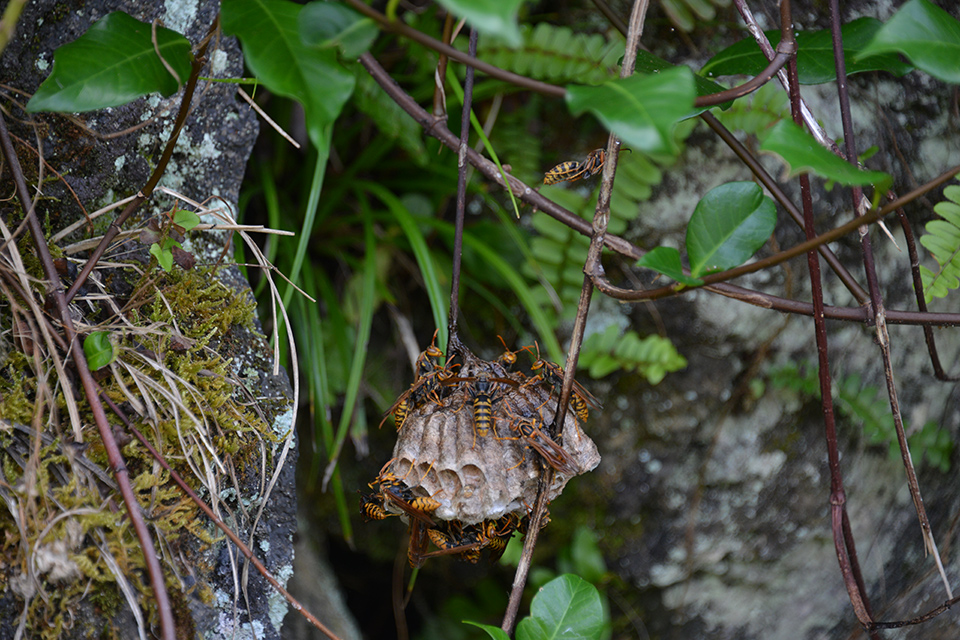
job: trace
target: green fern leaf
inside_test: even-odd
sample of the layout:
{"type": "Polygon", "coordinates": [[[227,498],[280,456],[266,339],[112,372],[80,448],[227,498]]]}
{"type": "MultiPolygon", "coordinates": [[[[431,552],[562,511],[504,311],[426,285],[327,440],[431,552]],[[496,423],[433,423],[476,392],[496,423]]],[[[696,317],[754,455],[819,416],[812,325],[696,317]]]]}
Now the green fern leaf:
{"type": "Polygon", "coordinates": [[[557,26],[542,22],[532,29],[521,27],[523,43],[519,48],[509,48],[498,42],[481,40],[478,50],[478,56],[494,65],[519,74],[550,82],[565,84],[573,82],[585,84],[597,84],[616,76],[619,71],[618,61],[624,54],[624,41],[617,35],[608,40],[599,34],[580,34],[567,27],[557,26]]]}
{"type": "Polygon", "coordinates": [[[943,194],[948,200],[935,204],[934,211],[943,219],[930,221],[925,226],[926,232],[920,239],[920,243],[929,251],[939,265],[939,270],[935,272],[923,266],[920,267],[925,299],[928,304],[935,297],[946,297],[949,291],[960,288],[960,186],[954,185],[946,187],[943,194]]]}
{"type": "Polygon", "coordinates": [[[588,369],[592,378],[600,378],[618,370],[635,371],[646,378],[650,384],[658,384],[668,373],[684,368],[687,363],[686,359],[677,352],[674,346],[668,339],[653,335],[642,338],[634,331],[630,330],[621,335],[619,327],[611,324],[604,332],[591,335],[584,341],[580,358],[580,365],[588,369]]]}

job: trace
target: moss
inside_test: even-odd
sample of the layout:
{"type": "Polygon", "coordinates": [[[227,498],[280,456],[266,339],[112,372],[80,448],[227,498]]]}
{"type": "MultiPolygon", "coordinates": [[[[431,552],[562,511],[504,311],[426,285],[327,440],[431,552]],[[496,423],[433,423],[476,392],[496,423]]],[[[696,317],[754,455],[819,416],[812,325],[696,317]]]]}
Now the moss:
{"type": "MultiPolygon", "coordinates": [[[[160,418],[154,422],[142,419],[135,425],[165,457],[172,468],[199,492],[203,491],[193,469],[216,471],[222,462],[239,477],[260,472],[262,442],[277,439],[267,422],[238,399],[238,387],[229,379],[238,342],[230,339],[236,328],[254,328],[254,300],[221,284],[212,268],[185,272],[177,268],[171,275],[152,270],[139,280],[130,299],[143,300],[140,312],[133,308],[126,319],[142,328],[118,339],[120,365],[98,380],[105,394],[118,404],[128,403],[131,392],[152,405],[145,413],[160,418]],[[172,338],[179,332],[186,340],[172,338]],[[149,401],[142,394],[151,389],[149,401]]],[[[19,523],[9,508],[0,509],[0,562],[23,573],[29,557],[47,545],[65,545],[64,564],[76,574],[71,580],[52,580],[52,573],[39,576],[47,597],[29,596],[28,625],[31,637],[55,638],[71,634],[71,611],[84,602],[109,619],[128,606],[104,553],[108,554],[137,593],[150,594],[142,549],[122,508],[105,508],[104,482],[76,460],[79,454],[105,471],[109,469],[106,453],[94,426],[83,433],[86,441],[81,448],[50,438],[33,461],[14,458],[8,451],[31,452],[30,440],[13,431],[3,432],[3,438],[20,444],[0,455],[0,469],[14,499],[19,503],[19,523]],[[19,531],[26,531],[29,539],[19,540],[19,531]]],[[[203,582],[201,567],[170,567],[191,555],[177,549],[203,550],[219,540],[219,533],[137,440],[130,440],[121,448],[131,483],[163,553],[177,626],[194,636],[190,611],[176,575],[193,574],[202,580],[193,588],[196,597],[209,602],[214,591],[203,582]]],[[[33,416],[37,384],[32,359],[13,351],[0,366],[0,417],[29,425],[33,416]]],[[[108,621],[98,635],[107,638],[117,637],[117,628],[108,621]]],[[[81,423],[94,425],[91,409],[81,403],[81,423]]],[[[120,495],[112,495],[111,504],[121,505],[120,495]]],[[[156,611],[151,609],[148,617],[156,623],[156,611]]]]}

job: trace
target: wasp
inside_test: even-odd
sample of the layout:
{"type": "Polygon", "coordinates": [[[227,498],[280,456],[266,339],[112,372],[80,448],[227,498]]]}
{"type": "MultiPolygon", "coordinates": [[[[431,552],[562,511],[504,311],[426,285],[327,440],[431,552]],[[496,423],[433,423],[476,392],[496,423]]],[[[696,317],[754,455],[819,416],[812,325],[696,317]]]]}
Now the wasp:
{"type": "Polygon", "coordinates": [[[549,465],[559,472],[569,476],[577,475],[579,470],[570,454],[559,445],[548,435],[540,429],[534,419],[528,418],[520,418],[511,425],[520,435],[525,444],[536,451],[549,465]]]}
{"type": "Polygon", "coordinates": [[[398,477],[394,474],[381,472],[377,479],[369,485],[378,484],[381,498],[387,500],[412,518],[424,523],[432,527],[436,526],[430,515],[440,507],[441,503],[429,496],[414,496],[409,487],[398,477]]]}
{"type": "MultiPolygon", "coordinates": [[[[402,426],[409,413],[429,399],[439,402],[441,390],[446,381],[453,377],[454,372],[444,368],[434,368],[428,370],[415,381],[408,390],[402,394],[384,414],[380,423],[380,427],[389,416],[393,415],[398,431],[402,426]]],[[[432,364],[430,360],[423,361],[432,364]]]]}
{"type": "Polygon", "coordinates": [[[382,520],[392,515],[396,515],[385,510],[382,497],[378,494],[366,494],[360,493],[360,505],[361,513],[366,521],[375,520],[382,520]]]}
{"type": "Polygon", "coordinates": [[[547,171],[544,177],[544,185],[550,185],[565,181],[572,182],[582,179],[590,178],[601,170],[605,160],[605,149],[597,149],[589,153],[584,162],[570,161],[561,163],[547,171]]]}
{"type": "MultiPolygon", "coordinates": [[[[502,337],[498,335],[498,338],[504,346],[504,351],[496,360],[491,363],[491,369],[500,376],[506,376],[517,360],[517,354],[523,351],[529,350],[530,346],[522,347],[514,352],[508,349],[502,337]]],[[[516,375],[523,377],[518,371],[516,375]]]]}
{"type": "Polygon", "coordinates": [[[427,536],[439,550],[424,554],[425,557],[456,554],[462,559],[475,564],[480,558],[480,551],[484,545],[484,539],[480,531],[474,525],[464,528],[459,523],[451,522],[447,533],[436,529],[427,530],[427,536]]]}
{"type": "Polygon", "coordinates": [[[520,526],[520,517],[515,513],[510,513],[497,520],[486,521],[483,526],[483,532],[485,547],[491,549],[490,561],[496,563],[502,556],[513,533],[520,526]]]}
{"type": "Polygon", "coordinates": [[[426,553],[428,540],[426,534],[433,529],[426,529],[423,523],[417,520],[411,520],[410,529],[410,538],[408,548],[408,561],[412,568],[416,569],[422,566],[426,553]]]}
{"type": "Polygon", "coordinates": [[[496,383],[483,373],[478,375],[470,390],[470,399],[473,406],[475,431],[480,437],[487,437],[492,426],[496,427],[493,413],[495,406],[500,402],[500,397],[495,395],[496,391],[496,383]]]}
{"type": "MultiPolygon", "coordinates": [[[[537,382],[544,382],[553,387],[559,396],[562,390],[564,375],[564,369],[557,364],[547,361],[540,356],[538,344],[537,351],[538,358],[530,368],[534,371],[539,371],[538,375],[530,380],[537,382]]],[[[602,410],[602,406],[598,400],[578,382],[574,380],[573,385],[573,392],[570,403],[581,422],[585,422],[588,414],[587,408],[588,406],[597,410],[602,410]],[[574,400],[574,396],[579,396],[579,400],[574,400]]]]}

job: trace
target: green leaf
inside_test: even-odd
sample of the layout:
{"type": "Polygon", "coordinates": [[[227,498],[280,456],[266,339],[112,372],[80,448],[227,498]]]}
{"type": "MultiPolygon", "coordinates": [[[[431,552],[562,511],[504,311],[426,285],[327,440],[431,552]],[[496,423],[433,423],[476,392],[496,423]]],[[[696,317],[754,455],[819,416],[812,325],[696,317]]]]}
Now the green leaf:
{"type": "Polygon", "coordinates": [[[492,625],[488,625],[466,620],[462,622],[482,629],[487,632],[489,636],[495,640],[510,640],[509,636],[500,628],[492,625]]]}
{"type": "Polygon", "coordinates": [[[624,79],[612,80],[598,86],[585,86],[571,85],[567,87],[566,99],[571,112],[576,116],[589,110],[611,131],[615,133],[630,147],[656,156],[675,155],[679,150],[671,134],[675,124],[692,110],[695,93],[693,75],[688,67],[676,67],[658,74],[648,75],[635,75],[624,79]]]}
{"type": "Polygon", "coordinates": [[[709,191],[696,206],[687,229],[686,246],[692,274],[698,276],[708,272],[725,270],[742,264],[762,246],[774,229],[776,221],[776,208],[772,200],[765,196],[760,186],[752,182],[734,182],[721,185],[709,191]]]}
{"type": "Polygon", "coordinates": [[[599,592],[594,586],[577,576],[565,574],[547,583],[534,598],[531,605],[531,616],[520,621],[516,635],[517,640],[594,640],[600,637],[607,623],[599,592]]]}
{"type": "Polygon", "coordinates": [[[299,17],[299,32],[302,42],[308,46],[321,49],[335,47],[339,47],[344,58],[355,58],[367,51],[380,32],[374,21],[340,4],[321,2],[314,2],[304,6],[299,17]]]}
{"type": "Polygon", "coordinates": [[[181,244],[170,238],[163,239],[162,245],[154,242],[150,247],[149,251],[151,255],[155,256],[160,266],[167,272],[172,271],[173,261],[172,247],[176,246],[180,248],[181,244]]]}
{"type": "Polygon", "coordinates": [[[83,344],[84,353],[89,367],[92,371],[98,370],[108,365],[117,357],[112,342],[112,334],[104,331],[96,331],[85,337],[83,344]]]}
{"type": "MultiPolygon", "coordinates": [[[[678,67],[663,59],[640,49],[637,53],[635,68],[635,73],[649,75],[661,73],[678,67]]],[[[697,96],[705,96],[725,90],[725,87],[698,74],[694,74],[694,80],[697,96]]],[[[692,110],[684,117],[690,117],[698,114],[707,108],[697,108],[692,110]]],[[[724,110],[733,104],[732,100],[719,106],[724,110]]]]}
{"type": "MultiPolygon", "coordinates": [[[[882,22],[870,17],[862,17],[841,27],[847,75],[871,71],[887,71],[900,76],[910,71],[913,67],[901,61],[895,54],[883,53],[864,55],[862,51],[882,26],[882,22]]],[[[836,74],[831,32],[827,30],[798,33],[796,37],[798,48],[797,63],[800,84],[819,84],[835,80],[836,74]]],[[[735,75],[758,75],[769,63],[751,36],[740,41],[717,54],[702,67],[700,73],[708,77],[735,75]]],[[[780,41],[780,30],[773,30],[764,32],[774,48],[780,41]]]]}
{"type": "Polygon", "coordinates": [[[197,226],[200,222],[199,216],[194,212],[187,210],[179,209],[174,213],[173,223],[181,227],[187,232],[197,226]]]}
{"type": "Polygon", "coordinates": [[[453,14],[466,19],[468,23],[482,33],[496,37],[515,47],[520,45],[522,41],[517,22],[517,13],[522,0],[437,0],[440,4],[453,14]]]}
{"type": "Polygon", "coordinates": [[[679,251],[673,247],[657,247],[646,254],[637,262],[637,266],[650,268],[676,281],[689,286],[698,286],[703,284],[702,280],[683,273],[679,251]]]}
{"type": "Polygon", "coordinates": [[[591,583],[596,584],[600,582],[607,573],[607,569],[604,558],[597,544],[596,536],[592,530],[585,526],[579,526],[575,532],[570,547],[570,553],[574,569],[579,576],[591,583]]]}
{"type": "Polygon", "coordinates": [[[224,32],[229,35],[236,35],[241,39],[246,64],[261,81],[274,93],[295,99],[303,105],[306,115],[306,123],[311,142],[319,149],[328,150],[331,134],[329,128],[338,116],[353,90],[355,78],[338,64],[335,51],[315,49],[306,46],[300,39],[298,23],[301,6],[285,0],[222,0],[221,15],[224,32]]]}
{"type": "Polygon", "coordinates": [[[96,22],[79,39],[56,49],[52,73],[39,87],[26,106],[29,112],[52,111],[79,112],[121,105],[147,94],[158,92],[165,96],[175,93],[189,77],[192,57],[190,43],[180,34],[162,27],[156,29],[157,46],[152,41],[152,27],[121,12],[113,12],[96,22]],[[177,77],[171,74],[157,54],[158,49],[163,59],[171,66],[177,77]]]}
{"type": "Polygon", "coordinates": [[[960,22],[935,5],[925,0],[912,0],[902,6],[897,12],[876,34],[860,53],[860,57],[889,52],[903,53],[920,69],[941,80],[960,85],[960,22]]]}
{"type": "Polygon", "coordinates": [[[883,172],[861,170],[840,158],[827,149],[818,144],[812,136],[792,121],[782,120],[773,127],[761,145],[759,150],[779,155],[790,167],[789,176],[810,172],[843,185],[874,185],[878,193],[884,193],[892,184],[892,176],[883,172]]]}

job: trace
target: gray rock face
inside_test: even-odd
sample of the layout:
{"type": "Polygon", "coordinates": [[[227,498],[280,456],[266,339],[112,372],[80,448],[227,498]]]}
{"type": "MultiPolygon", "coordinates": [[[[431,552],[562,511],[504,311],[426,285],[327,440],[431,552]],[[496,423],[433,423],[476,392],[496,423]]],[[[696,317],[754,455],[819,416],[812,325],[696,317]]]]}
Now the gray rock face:
{"type": "MultiPolygon", "coordinates": [[[[654,638],[805,639],[856,637],[858,624],[843,584],[831,534],[830,489],[823,421],[818,399],[801,388],[800,379],[816,381],[816,355],[812,320],[754,307],[702,291],[656,304],[656,316],[690,365],[651,388],[624,377],[604,398],[608,408],[594,434],[604,459],[597,473],[581,482],[610,502],[610,512],[597,516],[597,527],[614,571],[631,585],[619,595],[654,638]],[[773,375],[790,364],[797,368],[791,375],[773,375]]],[[[873,612],[877,620],[910,619],[948,599],[932,558],[926,553],[898,454],[891,458],[885,438],[871,442],[876,422],[871,416],[888,414],[881,358],[873,327],[827,321],[846,503],[873,612]]],[[[870,161],[870,168],[894,172],[901,195],[960,161],[955,129],[944,121],[956,91],[916,71],[902,79],[867,74],[850,81],[860,150],[877,144],[882,152],[870,161]]],[[[695,134],[678,170],[667,173],[664,185],[638,218],[635,238],[660,237],[671,223],[681,231],[697,198],[719,183],[751,177],[712,136],[695,134]]],[[[919,327],[890,326],[894,375],[909,436],[933,419],[954,443],[960,438],[960,410],[956,383],[935,380],[919,327]]],[[[947,473],[914,455],[926,508],[955,593],[960,578],[954,552],[960,539],[956,523],[960,502],[955,477],[958,459],[955,446],[947,473]]],[[[886,308],[916,311],[907,258],[875,226],[870,229],[886,308]]],[[[781,269],[745,277],[736,284],[795,299],[811,299],[805,260],[796,260],[781,269]]],[[[851,219],[849,192],[824,190],[822,181],[813,180],[818,231],[851,219]]],[[[835,113],[836,87],[831,84],[801,89],[832,138],[843,135],[835,113]]],[[[881,637],[957,638],[957,615],[950,611],[911,631],[882,631],[881,637]]],[[[957,375],[958,332],[948,328],[935,330],[940,359],[950,374],[957,375]]],[[[850,237],[831,245],[858,280],[864,282],[858,237],[850,237]]],[[[821,260],[827,305],[856,306],[856,302],[821,260]]],[[[906,209],[915,235],[920,235],[940,192],[906,209]]],[[[654,317],[640,306],[628,312],[634,329],[655,331],[654,317]]],[[[800,233],[792,223],[782,223],[775,234],[781,248],[796,243],[800,233]]],[[[931,310],[957,312],[956,297],[932,304],[931,310]]],[[[886,221],[902,249],[906,244],[895,218],[886,221]]],[[[599,313],[619,315],[620,307],[605,300],[599,313]]],[[[921,247],[921,262],[933,264],[921,247]]]]}

